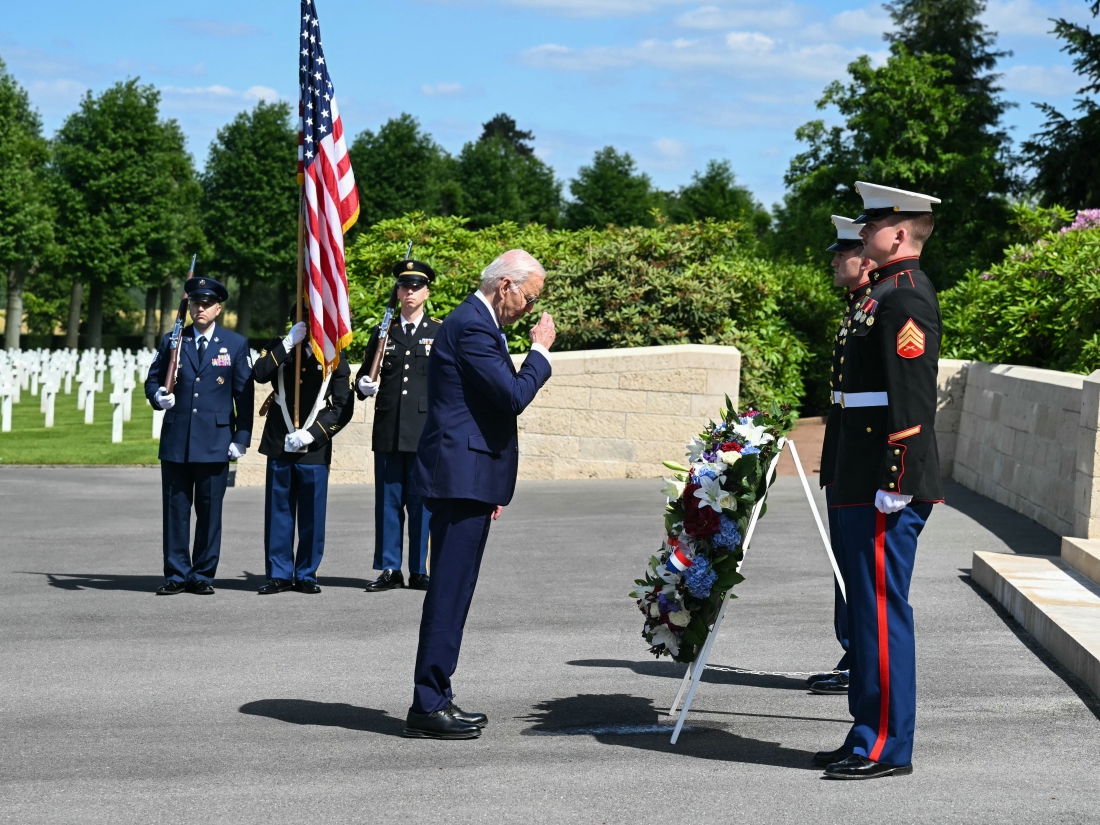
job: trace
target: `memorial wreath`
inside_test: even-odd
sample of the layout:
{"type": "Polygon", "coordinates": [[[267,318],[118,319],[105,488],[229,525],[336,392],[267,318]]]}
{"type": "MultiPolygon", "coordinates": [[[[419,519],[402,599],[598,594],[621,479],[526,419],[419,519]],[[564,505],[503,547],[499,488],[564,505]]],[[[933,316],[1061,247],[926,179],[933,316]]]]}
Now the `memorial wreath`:
{"type": "MultiPolygon", "coordinates": [[[[705,642],[727,592],[744,579],[738,570],[744,555],[744,541],[755,506],[765,498],[769,485],[768,469],[795,421],[790,407],[773,404],[767,413],[753,410],[738,414],[727,396],[720,423],[712,422],[686,446],[689,466],[663,462],[676,475],[666,480],[665,540],[659,553],[651,558],[644,578],[636,580],[637,588],[630,594],[646,617],[642,633],[656,656],[668,655],[678,662],[692,662],[705,642]]],[[[758,519],[764,515],[767,503],[762,503],[758,519]]]]}

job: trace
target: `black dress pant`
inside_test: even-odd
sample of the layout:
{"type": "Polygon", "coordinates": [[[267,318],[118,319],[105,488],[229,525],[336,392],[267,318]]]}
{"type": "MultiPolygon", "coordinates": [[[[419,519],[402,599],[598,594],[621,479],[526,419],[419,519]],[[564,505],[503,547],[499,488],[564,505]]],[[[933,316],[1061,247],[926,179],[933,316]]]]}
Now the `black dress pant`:
{"type": "Polygon", "coordinates": [[[220,554],[222,522],[222,507],[228,479],[228,462],[203,463],[195,462],[182,463],[162,461],[163,527],[164,578],[170,582],[212,581],[216,572],[220,554]],[[193,506],[196,516],[196,525],[193,554],[190,550],[190,517],[193,506]]]}

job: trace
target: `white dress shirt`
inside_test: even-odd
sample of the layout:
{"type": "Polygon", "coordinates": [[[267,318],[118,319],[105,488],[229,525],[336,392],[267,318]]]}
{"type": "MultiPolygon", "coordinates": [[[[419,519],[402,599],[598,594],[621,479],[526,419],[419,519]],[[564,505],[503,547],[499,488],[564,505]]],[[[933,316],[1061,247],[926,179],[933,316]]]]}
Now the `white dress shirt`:
{"type": "MultiPolygon", "coordinates": [[[[478,289],[474,293],[489,310],[492,317],[498,329],[501,327],[494,308],[486,296],[478,289]]],[[[540,343],[532,343],[531,350],[539,352],[549,363],[552,363],[551,353],[545,346],[540,343]]]]}

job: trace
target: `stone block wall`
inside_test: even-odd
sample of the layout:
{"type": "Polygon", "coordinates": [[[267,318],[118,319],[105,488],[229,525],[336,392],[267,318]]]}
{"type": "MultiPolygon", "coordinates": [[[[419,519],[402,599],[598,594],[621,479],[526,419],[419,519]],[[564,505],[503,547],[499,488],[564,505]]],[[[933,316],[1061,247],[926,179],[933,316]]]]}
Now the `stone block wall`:
{"type": "MultiPolygon", "coordinates": [[[[740,353],[735,347],[695,345],[553,353],[553,375],[520,419],[520,479],[553,479],[659,477],[666,472],[660,461],[682,459],[687,440],[710,418],[716,418],[727,394],[736,405],[739,391],[740,353]]],[[[371,448],[374,401],[357,402],[351,424],[335,438],[330,483],[373,483],[373,455],[371,448]]],[[[266,459],[254,448],[239,461],[235,483],[239,486],[264,485],[266,459]]],[[[265,386],[256,388],[256,412],[269,392],[265,386]]],[[[258,447],[264,420],[257,416],[253,446],[258,447]]],[[[523,361],[523,355],[513,357],[518,367],[523,361]]],[[[268,415],[282,413],[273,405],[268,415]]]]}

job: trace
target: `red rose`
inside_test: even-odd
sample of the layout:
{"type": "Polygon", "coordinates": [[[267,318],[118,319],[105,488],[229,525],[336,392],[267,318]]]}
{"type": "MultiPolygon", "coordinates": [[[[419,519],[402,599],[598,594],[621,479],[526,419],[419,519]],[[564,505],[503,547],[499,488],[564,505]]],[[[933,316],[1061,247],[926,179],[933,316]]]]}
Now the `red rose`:
{"type": "Polygon", "coordinates": [[[741,452],[743,446],[738,443],[731,440],[720,445],[719,449],[724,452],[728,452],[732,451],[737,452],[741,452]]]}
{"type": "Polygon", "coordinates": [[[690,535],[701,538],[708,538],[717,532],[720,526],[720,514],[708,506],[700,507],[700,501],[694,494],[695,490],[701,489],[699,484],[689,484],[685,486],[684,499],[685,508],[684,529],[690,535]]]}

